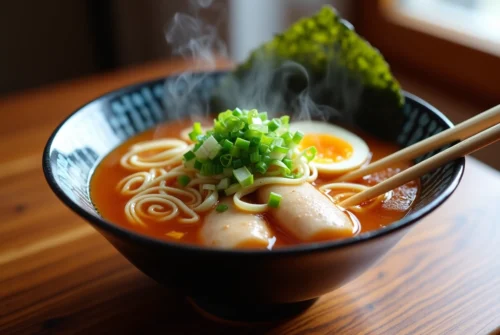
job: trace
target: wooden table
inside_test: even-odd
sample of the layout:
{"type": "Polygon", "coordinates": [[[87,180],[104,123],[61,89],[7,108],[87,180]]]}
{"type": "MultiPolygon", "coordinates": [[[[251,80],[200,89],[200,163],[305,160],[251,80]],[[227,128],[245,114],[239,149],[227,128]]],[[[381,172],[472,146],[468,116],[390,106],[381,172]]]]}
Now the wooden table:
{"type": "Polygon", "coordinates": [[[375,267],[351,283],[323,297],[310,309],[295,319],[278,324],[248,328],[236,328],[211,322],[199,316],[180,295],[165,290],[131,265],[102,237],[61,203],[48,188],[41,170],[41,153],[48,136],[62,119],[80,105],[105,92],[127,84],[181,70],[185,63],[164,62],[60,84],[0,99],[0,212],[2,220],[0,227],[0,333],[131,333],[151,330],[156,327],[166,334],[232,333],[307,334],[492,334],[500,328],[500,173],[471,158],[467,160],[465,175],[456,193],[440,208],[421,222],[375,267]]]}

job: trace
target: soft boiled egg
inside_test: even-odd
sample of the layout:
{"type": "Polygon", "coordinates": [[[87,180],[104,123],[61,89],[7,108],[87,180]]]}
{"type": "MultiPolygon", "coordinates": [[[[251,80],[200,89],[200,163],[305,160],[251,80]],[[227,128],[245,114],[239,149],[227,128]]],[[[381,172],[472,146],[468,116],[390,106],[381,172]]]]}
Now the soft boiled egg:
{"type": "Polygon", "coordinates": [[[302,150],[312,146],[316,147],[317,151],[315,158],[312,162],[316,167],[320,173],[338,174],[347,172],[358,168],[370,158],[370,151],[368,146],[365,141],[353,133],[345,129],[325,122],[315,121],[298,121],[290,123],[290,130],[294,132],[298,130],[303,132],[304,136],[299,145],[299,149],[302,150]]]}

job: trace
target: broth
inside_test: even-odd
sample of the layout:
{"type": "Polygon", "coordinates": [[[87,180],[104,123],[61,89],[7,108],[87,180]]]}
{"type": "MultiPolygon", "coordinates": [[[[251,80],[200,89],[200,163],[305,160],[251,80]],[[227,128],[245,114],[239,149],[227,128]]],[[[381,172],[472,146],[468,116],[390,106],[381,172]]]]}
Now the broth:
{"type": "MultiPolygon", "coordinates": [[[[133,137],[115,149],[102,160],[93,175],[90,184],[90,192],[92,201],[102,217],[115,224],[155,238],[176,242],[203,245],[200,239],[199,233],[205,214],[200,214],[201,222],[193,224],[180,223],[176,220],[160,222],[146,221],[146,226],[129,223],[123,209],[130,197],[126,197],[117,192],[116,187],[120,180],[131,173],[120,165],[120,160],[133,144],[155,138],[180,138],[181,131],[192,125],[192,120],[182,120],[163,124],[133,137]],[[167,234],[173,230],[184,234],[180,240],[167,234]]],[[[376,230],[402,218],[407,214],[418,194],[419,185],[418,181],[413,181],[394,190],[391,198],[370,211],[355,214],[360,223],[360,228],[357,233],[376,230]]],[[[371,161],[380,159],[398,150],[396,145],[381,141],[358,131],[351,131],[359,136],[368,144],[371,154],[371,161]]],[[[274,247],[288,246],[306,242],[300,241],[289,234],[274,223],[270,215],[265,213],[260,215],[268,224],[272,233],[277,237],[274,247]]],[[[399,172],[411,166],[411,162],[397,164],[392,167],[359,180],[356,183],[370,186],[382,181],[399,172]]],[[[332,181],[336,176],[320,175],[313,185],[317,187],[332,181]]],[[[203,123],[210,126],[211,119],[203,123]]],[[[332,191],[330,196],[336,195],[332,191]]]]}

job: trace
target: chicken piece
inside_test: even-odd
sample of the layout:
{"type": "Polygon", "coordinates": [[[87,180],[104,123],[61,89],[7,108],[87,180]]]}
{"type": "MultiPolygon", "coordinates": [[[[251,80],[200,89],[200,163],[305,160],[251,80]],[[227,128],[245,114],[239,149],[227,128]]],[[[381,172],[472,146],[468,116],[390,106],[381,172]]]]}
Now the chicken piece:
{"type": "Polygon", "coordinates": [[[327,196],[318,191],[315,187],[308,183],[298,185],[269,185],[258,190],[258,195],[259,201],[264,203],[268,201],[270,192],[279,193],[282,197],[279,207],[270,211],[271,215],[282,228],[297,238],[303,241],[316,241],[333,239],[353,236],[354,226],[348,214],[335,205],[327,196]]]}
{"type": "Polygon", "coordinates": [[[202,241],[206,246],[217,247],[228,249],[251,248],[266,248],[273,235],[263,218],[255,214],[247,213],[235,208],[232,199],[225,199],[219,203],[224,204],[230,208],[224,212],[219,213],[214,209],[206,218],[200,233],[202,241]]]}

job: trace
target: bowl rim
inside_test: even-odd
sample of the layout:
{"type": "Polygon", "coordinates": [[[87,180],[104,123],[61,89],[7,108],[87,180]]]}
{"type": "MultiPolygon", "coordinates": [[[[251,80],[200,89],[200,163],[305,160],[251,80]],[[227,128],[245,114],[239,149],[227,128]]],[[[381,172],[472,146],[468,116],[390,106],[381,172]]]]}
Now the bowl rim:
{"type": "MultiPolygon", "coordinates": [[[[454,161],[459,168],[450,185],[437,197],[425,206],[395,222],[379,229],[359,234],[353,237],[339,240],[307,243],[270,250],[264,249],[249,250],[245,249],[226,249],[200,246],[192,244],[177,243],[159,239],[124,227],[114,223],[102,217],[93,215],[84,210],[81,206],[66,195],[56,182],[51,166],[50,157],[53,141],[63,126],[74,116],[83,112],[88,105],[105,98],[110,99],[125,92],[172,77],[178,76],[181,72],[141,81],[108,91],[81,105],[59,123],[48,139],[43,151],[42,162],[43,173],[48,185],[61,202],[79,216],[84,219],[101,233],[99,229],[121,238],[146,244],[155,247],[170,248],[186,252],[201,252],[205,254],[218,254],[235,257],[248,256],[274,257],[286,255],[294,255],[315,252],[326,252],[335,249],[339,249],[366,242],[395,233],[414,224],[434,211],[448,199],[455,191],[460,183],[464,173],[466,159],[462,156],[454,161]]],[[[415,101],[429,110],[448,126],[453,129],[454,125],[442,112],[424,100],[409,92],[402,90],[405,97],[415,101]]],[[[209,75],[223,75],[230,71],[200,71],[196,73],[203,73],[209,75]]]]}

